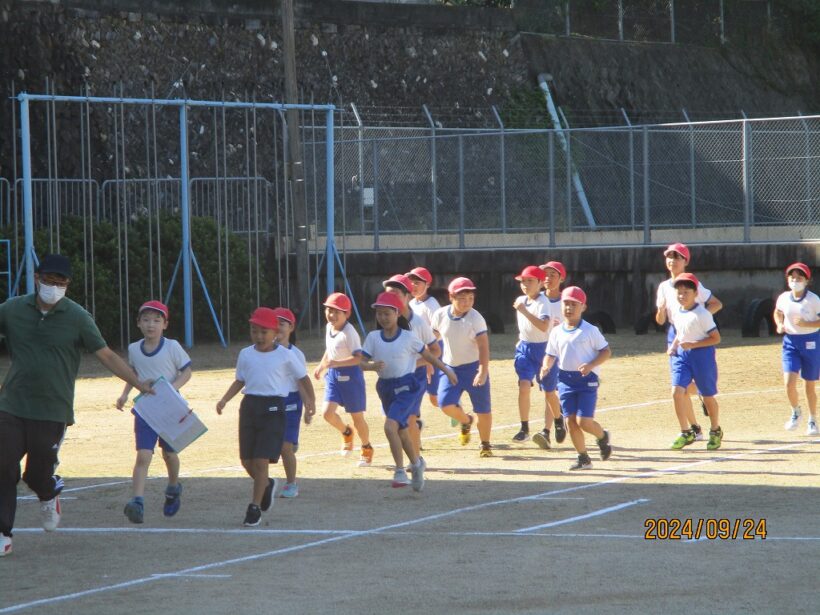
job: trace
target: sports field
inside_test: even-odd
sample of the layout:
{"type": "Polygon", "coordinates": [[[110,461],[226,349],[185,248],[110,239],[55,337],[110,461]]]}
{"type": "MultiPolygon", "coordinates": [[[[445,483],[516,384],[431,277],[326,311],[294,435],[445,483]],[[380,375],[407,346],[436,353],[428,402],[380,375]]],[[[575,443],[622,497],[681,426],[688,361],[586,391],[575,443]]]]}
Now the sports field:
{"type": "MultiPolygon", "coordinates": [[[[134,455],[131,416],[113,409],[122,385],[89,360],[77,387],[77,424],[68,431],[59,472],[66,478],[61,529],[49,535],[40,529],[37,500],[21,485],[13,554],[0,560],[0,612],[103,613],[460,613],[561,612],[814,613],[817,608],[817,563],[820,559],[820,439],[805,436],[805,420],[794,433],[782,430],[788,413],[781,382],[779,338],[741,339],[736,331],[725,331],[718,352],[723,448],[709,453],[701,441],[679,452],[668,449],[678,430],[670,399],[663,335],[636,336],[629,331],[607,336],[615,356],[603,366],[597,418],[611,433],[614,455],[602,463],[590,438],[593,470],[568,473],[575,454],[568,442],[549,451],[510,441],[518,426],[516,379],[511,362],[514,335],[491,335],[495,457],[480,460],[476,441],[462,448],[448,419],[424,402],[424,455],[429,465],[422,493],[390,488],[391,467],[373,384],[374,374],[368,373],[368,418],[376,451],[373,467],[361,468],[338,453],[341,438],[319,417],[302,432],[299,454],[300,497],[276,502],[257,529],[241,526],[252,485],[239,466],[237,436],[238,396],[218,418],[213,406],[233,379],[233,363],[239,348],[198,347],[193,351],[194,377],[183,391],[210,431],[182,454],[184,494],[178,516],[163,518],[164,465],[156,456],[146,494],[146,523],[135,527],[124,516],[134,455]],[[663,537],[676,528],[676,518],[700,540],[646,539],[647,522],[663,537]]],[[[300,344],[313,364],[321,357],[321,339],[300,344]]],[[[543,412],[534,392],[532,427],[540,429],[543,412]]],[[[283,477],[280,465],[271,474],[283,477]]]]}

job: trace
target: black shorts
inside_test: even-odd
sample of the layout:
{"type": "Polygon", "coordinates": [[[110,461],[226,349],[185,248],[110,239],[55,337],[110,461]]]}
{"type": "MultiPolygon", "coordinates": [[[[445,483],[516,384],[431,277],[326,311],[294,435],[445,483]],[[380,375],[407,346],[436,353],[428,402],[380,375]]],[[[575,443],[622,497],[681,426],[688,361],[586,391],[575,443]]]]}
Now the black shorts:
{"type": "Polygon", "coordinates": [[[284,437],[286,422],[284,407],[284,398],[269,396],[245,395],[242,400],[239,413],[239,437],[240,459],[244,460],[253,459],[269,459],[271,463],[276,463],[280,456],[284,437]]]}

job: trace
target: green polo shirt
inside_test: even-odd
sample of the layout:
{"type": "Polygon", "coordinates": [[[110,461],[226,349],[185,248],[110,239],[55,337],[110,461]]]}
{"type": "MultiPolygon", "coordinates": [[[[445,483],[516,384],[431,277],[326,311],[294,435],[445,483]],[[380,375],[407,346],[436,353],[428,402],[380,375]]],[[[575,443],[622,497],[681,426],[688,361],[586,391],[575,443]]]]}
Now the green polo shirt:
{"type": "Polygon", "coordinates": [[[34,294],[9,299],[0,306],[0,335],[5,337],[11,356],[11,365],[0,390],[0,411],[27,419],[56,421],[70,425],[74,423],[73,403],[75,382],[80,364],[81,350],[96,352],[107,345],[91,316],[82,306],[67,298],[63,298],[46,314],[42,313],[36,303],[34,294]]]}

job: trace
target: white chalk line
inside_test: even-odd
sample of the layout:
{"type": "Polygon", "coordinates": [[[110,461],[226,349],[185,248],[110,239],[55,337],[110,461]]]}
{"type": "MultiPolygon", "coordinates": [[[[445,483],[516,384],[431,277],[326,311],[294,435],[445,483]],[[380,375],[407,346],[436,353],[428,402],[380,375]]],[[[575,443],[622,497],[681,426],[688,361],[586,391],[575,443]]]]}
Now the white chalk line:
{"type": "Polygon", "coordinates": [[[546,529],[557,526],[572,523],[607,514],[650,501],[651,500],[642,498],[615,505],[580,515],[525,528],[515,530],[516,533],[525,533],[541,529],[546,529]]]}
{"type": "MultiPolygon", "coordinates": [[[[338,535],[297,545],[201,565],[177,571],[172,574],[185,575],[243,563],[265,559],[358,537],[373,535],[483,509],[512,503],[538,499],[547,495],[557,495],[615,484],[631,480],[651,478],[703,465],[735,460],[760,454],[786,450],[806,445],[806,441],[788,445],[757,450],[725,457],[717,457],[692,463],[684,463],[669,468],[558,489],[542,493],[481,503],[375,528],[338,535]]],[[[41,599],[0,609],[0,613],[10,613],[33,607],[76,599],[100,593],[108,592],[144,584],[158,580],[153,575],[119,583],[68,594],[41,599]]]]}

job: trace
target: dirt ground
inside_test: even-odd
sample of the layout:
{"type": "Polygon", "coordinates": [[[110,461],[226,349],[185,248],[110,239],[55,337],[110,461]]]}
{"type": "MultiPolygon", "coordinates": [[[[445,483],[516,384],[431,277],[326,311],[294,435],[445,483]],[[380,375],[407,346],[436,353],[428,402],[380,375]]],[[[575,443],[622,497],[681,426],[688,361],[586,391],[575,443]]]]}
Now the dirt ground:
{"type": "MultiPolygon", "coordinates": [[[[61,530],[49,535],[40,530],[37,503],[21,484],[13,555],[0,560],[0,612],[103,613],[389,612],[530,613],[702,612],[706,613],[815,612],[820,541],[816,512],[820,483],[820,439],[805,436],[805,422],[794,432],[783,431],[788,409],[781,382],[779,338],[745,339],[728,330],[718,351],[723,448],[709,453],[701,441],[679,452],[668,449],[678,430],[669,398],[669,379],[662,334],[635,336],[629,331],[607,336],[615,355],[602,369],[597,419],[610,432],[615,451],[610,461],[600,462],[593,440],[588,438],[594,469],[578,473],[566,471],[576,456],[568,441],[548,451],[510,441],[518,428],[517,387],[511,359],[514,335],[491,336],[494,458],[479,459],[477,440],[462,448],[448,418],[425,402],[423,409],[427,483],[422,493],[389,487],[392,469],[373,384],[375,377],[368,372],[368,420],[376,452],[373,466],[366,469],[339,455],[340,436],[319,417],[302,431],[299,454],[299,498],[276,501],[257,529],[241,527],[252,484],[239,466],[237,436],[238,396],[219,417],[213,407],[233,379],[233,364],[240,347],[194,349],[194,378],[182,391],[210,431],[182,454],[184,492],[181,512],[170,520],[161,514],[164,469],[160,458],[154,461],[146,495],[146,523],[132,526],[121,512],[128,498],[134,454],[131,416],[113,409],[122,386],[90,359],[77,386],[77,425],[69,429],[62,451],[60,472],[66,479],[61,530]],[[673,519],[701,521],[701,540],[646,540],[647,526],[663,533],[673,519]],[[728,529],[728,539],[714,537],[719,528],[728,529]]],[[[301,344],[312,364],[320,358],[322,340],[308,339],[301,344]]],[[[532,431],[542,426],[543,404],[533,392],[532,431]]],[[[283,477],[282,466],[273,466],[271,475],[283,477]]]]}

